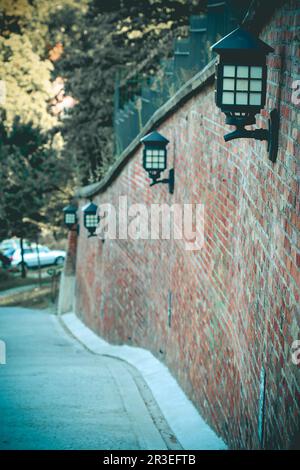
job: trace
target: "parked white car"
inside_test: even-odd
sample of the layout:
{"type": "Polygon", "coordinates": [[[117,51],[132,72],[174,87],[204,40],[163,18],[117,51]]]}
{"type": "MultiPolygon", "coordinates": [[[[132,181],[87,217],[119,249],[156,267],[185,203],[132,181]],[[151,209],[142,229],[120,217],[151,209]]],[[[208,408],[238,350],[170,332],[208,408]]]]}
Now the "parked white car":
{"type": "MultiPolygon", "coordinates": [[[[42,246],[38,246],[38,252],[36,247],[24,247],[24,259],[25,267],[30,268],[38,267],[40,262],[40,266],[61,265],[63,264],[66,256],[66,252],[62,250],[50,250],[49,248],[42,246]]],[[[21,255],[21,249],[16,249],[11,257],[11,267],[20,268],[22,260],[21,255]]]]}
{"type": "MultiPolygon", "coordinates": [[[[6,250],[14,250],[20,248],[20,239],[19,239],[15,237],[14,238],[3,240],[0,243],[0,252],[1,250],[4,254],[6,250]]],[[[23,244],[24,248],[28,246],[29,246],[29,242],[27,240],[23,240],[23,244]]]]}

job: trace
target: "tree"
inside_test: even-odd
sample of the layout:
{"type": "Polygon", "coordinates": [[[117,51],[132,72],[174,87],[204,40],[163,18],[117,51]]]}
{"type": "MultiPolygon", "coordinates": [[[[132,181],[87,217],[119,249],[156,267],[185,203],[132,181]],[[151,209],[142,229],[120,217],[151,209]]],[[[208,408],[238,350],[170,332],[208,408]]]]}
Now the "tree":
{"type": "MultiPolygon", "coordinates": [[[[72,23],[72,18],[70,14],[68,23],[63,27],[66,31],[63,54],[56,67],[56,73],[66,78],[66,90],[79,102],[64,119],[62,132],[65,142],[64,152],[77,169],[78,184],[85,184],[99,179],[112,163],[114,158],[113,131],[113,107],[115,78],[118,71],[122,70],[123,83],[134,74],[154,74],[159,65],[159,60],[169,55],[173,48],[174,33],[183,33],[187,27],[189,14],[201,11],[204,2],[181,0],[151,0],[153,1],[130,0],[103,2],[95,0],[90,2],[87,12],[80,16],[76,24],[72,23]]],[[[65,24],[66,12],[62,10],[54,16],[56,24],[65,24]]]]}
{"type": "Polygon", "coordinates": [[[124,82],[134,73],[146,74],[155,72],[161,58],[167,57],[172,49],[174,34],[185,30],[190,13],[200,10],[197,0],[112,0],[108,2],[95,0],[2,0],[0,18],[0,79],[6,83],[6,99],[0,106],[0,184],[4,189],[0,197],[0,236],[18,235],[35,236],[36,232],[48,225],[57,233],[61,225],[60,210],[72,194],[74,183],[82,184],[99,179],[114,159],[113,134],[113,102],[115,78],[117,71],[122,70],[124,82]],[[78,103],[74,108],[62,114],[61,119],[51,111],[54,102],[55,90],[53,83],[57,77],[63,78],[67,91],[78,103]]]}
{"type": "Polygon", "coordinates": [[[40,231],[38,223],[46,223],[48,219],[47,210],[50,195],[57,192],[65,177],[66,164],[62,159],[58,159],[55,145],[50,143],[48,135],[30,124],[23,124],[16,118],[10,131],[5,130],[4,124],[0,125],[0,152],[1,156],[0,177],[0,186],[6,190],[0,192],[0,238],[5,236],[34,237],[40,231]]]}
{"type": "MultiPolygon", "coordinates": [[[[63,144],[58,117],[51,112],[51,104],[54,96],[53,77],[54,64],[48,57],[52,47],[51,42],[54,38],[54,26],[49,27],[52,15],[64,5],[81,11],[84,3],[73,0],[53,1],[37,0],[1,0],[0,27],[1,31],[0,44],[0,80],[5,83],[6,95],[0,107],[0,182],[2,190],[0,194],[0,238],[12,235],[34,239],[46,224],[59,227],[54,209],[60,212],[68,197],[72,192],[72,171],[67,161],[62,159],[61,151],[63,144]]],[[[56,31],[58,38],[61,31],[56,31]]]]}

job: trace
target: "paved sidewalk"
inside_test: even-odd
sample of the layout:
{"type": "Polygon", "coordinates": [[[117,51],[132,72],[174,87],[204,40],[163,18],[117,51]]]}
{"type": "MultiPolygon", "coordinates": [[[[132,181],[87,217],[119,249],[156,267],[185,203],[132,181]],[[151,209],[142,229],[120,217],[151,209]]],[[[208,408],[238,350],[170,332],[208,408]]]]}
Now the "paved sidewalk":
{"type": "Polygon", "coordinates": [[[0,339],[5,341],[7,353],[6,365],[0,365],[0,449],[58,449],[151,450],[182,449],[176,439],[159,409],[149,389],[139,373],[124,361],[91,353],[64,330],[57,317],[44,310],[33,310],[16,307],[2,307],[0,311],[0,339]]]}
{"type": "Polygon", "coordinates": [[[129,346],[115,346],[111,345],[99,337],[82,323],[78,317],[73,313],[68,313],[60,317],[66,328],[83,344],[91,351],[97,354],[107,356],[119,358],[135,367],[139,371],[152,393],[158,405],[174,434],[184,449],[189,450],[223,450],[227,449],[226,445],[204,421],[194,406],[181,389],[166,367],[160,362],[148,351],[143,349],[129,346]]]}

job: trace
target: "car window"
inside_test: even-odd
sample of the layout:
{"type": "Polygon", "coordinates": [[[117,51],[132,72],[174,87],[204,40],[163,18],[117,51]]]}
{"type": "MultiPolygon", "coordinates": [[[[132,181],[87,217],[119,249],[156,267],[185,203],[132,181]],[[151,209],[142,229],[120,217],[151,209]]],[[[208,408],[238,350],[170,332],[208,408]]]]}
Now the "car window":
{"type": "Polygon", "coordinates": [[[11,248],[6,250],[5,249],[4,254],[7,256],[13,256],[13,254],[14,254],[16,250],[11,248]]]}
{"type": "Polygon", "coordinates": [[[24,254],[32,254],[33,253],[32,249],[29,249],[27,248],[23,250],[24,254]]]}

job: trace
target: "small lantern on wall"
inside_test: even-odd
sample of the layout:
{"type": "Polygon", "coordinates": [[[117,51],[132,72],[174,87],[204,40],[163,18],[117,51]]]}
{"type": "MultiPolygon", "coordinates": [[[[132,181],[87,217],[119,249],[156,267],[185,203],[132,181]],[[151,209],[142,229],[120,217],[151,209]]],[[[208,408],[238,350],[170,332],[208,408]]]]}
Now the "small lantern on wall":
{"type": "Polygon", "coordinates": [[[169,170],[169,179],[159,179],[161,174],[167,167],[167,151],[166,147],[170,140],[167,139],[158,132],[154,131],[142,138],[140,142],[144,144],[143,157],[143,168],[147,171],[152,182],[149,186],[152,186],[160,183],[169,185],[169,192],[172,194],[174,191],[174,169],[169,170]]]}
{"type": "Polygon", "coordinates": [[[67,226],[69,230],[73,230],[77,223],[77,207],[76,207],[71,204],[70,204],[63,209],[64,217],[64,222],[66,226],[67,226]]]}
{"type": "Polygon", "coordinates": [[[220,55],[217,70],[216,105],[226,114],[226,124],[237,126],[236,130],[224,136],[225,142],[238,138],[253,138],[257,140],[267,140],[270,161],[276,161],[278,146],[279,116],[277,110],[270,111],[269,129],[246,130],[244,126],[255,124],[255,116],[264,108],[266,100],[267,71],[266,62],[266,55],[275,50],[247,30],[239,27],[212,46],[211,49],[220,55]]]}
{"type": "Polygon", "coordinates": [[[87,205],[82,208],[84,220],[83,219],[84,227],[88,230],[89,234],[88,238],[95,236],[96,236],[95,232],[99,223],[100,218],[97,214],[97,210],[98,208],[93,202],[89,202],[87,205]]]}

